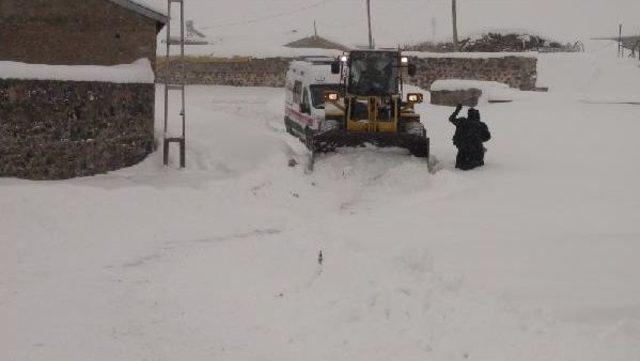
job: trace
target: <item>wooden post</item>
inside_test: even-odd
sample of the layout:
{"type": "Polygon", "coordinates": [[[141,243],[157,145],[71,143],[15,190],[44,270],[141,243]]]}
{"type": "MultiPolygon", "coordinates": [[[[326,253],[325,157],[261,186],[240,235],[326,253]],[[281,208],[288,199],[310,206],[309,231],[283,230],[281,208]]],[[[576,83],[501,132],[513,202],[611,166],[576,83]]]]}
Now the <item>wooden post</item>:
{"type": "Polygon", "coordinates": [[[453,43],[454,51],[457,52],[459,51],[459,41],[458,37],[457,18],[457,0],[452,0],[452,9],[453,31],[453,43]]]}

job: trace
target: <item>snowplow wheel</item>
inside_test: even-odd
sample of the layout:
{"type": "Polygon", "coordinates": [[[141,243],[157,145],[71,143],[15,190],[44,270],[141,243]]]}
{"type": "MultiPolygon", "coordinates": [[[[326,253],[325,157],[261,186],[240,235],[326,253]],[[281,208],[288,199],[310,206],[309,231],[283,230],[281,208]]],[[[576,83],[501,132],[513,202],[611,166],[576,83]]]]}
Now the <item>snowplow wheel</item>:
{"type": "Polygon", "coordinates": [[[421,141],[411,145],[409,148],[410,153],[413,155],[420,158],[429,158],[430,152],[430,142],[428,138],[424,139],[421,139],[421,141]]]}
{"type": "Polygon", "coordinates": [[[419,122],[415,121],[410,121],[412,122],[407,122],[404,126],[404,132],[407,134],[423,137],[426,137],[426,130],[423,124],[419,122]]]}
{"type": "Polygon", "coordinates": [[[411,153],[413,155],[420,158],[429,158],[430,148],[430,143],[429,138],[426,137],[426,130],[423,124],[419,122],[415,121],[411,121],[404,124],[404,133],[410,136],[411,140],[408,142],[407,147],[411,153]]]}

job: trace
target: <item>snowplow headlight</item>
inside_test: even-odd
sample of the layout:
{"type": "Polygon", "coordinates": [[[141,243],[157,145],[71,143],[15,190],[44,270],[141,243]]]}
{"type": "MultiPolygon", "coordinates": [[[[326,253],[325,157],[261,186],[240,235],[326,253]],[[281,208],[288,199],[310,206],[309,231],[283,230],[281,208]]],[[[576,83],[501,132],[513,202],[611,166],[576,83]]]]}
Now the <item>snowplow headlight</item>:
{"type": "Polygon", "coordinates": [[[338,92],[326,92],[325,95],[325,100],[328,101],[332,101],[334,102],[339,100],[340,96],[338,92]]]}
{"type": "Polygon", "coordinates": [[[407,97],[407,101],[410,103],[422,103],[423,101],[423,94],[419,93],[409,93],[407,97]]]}
{"type": "Polygon", "coordinates": [[[410,62],[409,61],[408,57],[402,57],[401,59],[401,63],[404,65],[406,65],[410,62]]]}
{"type": "Polygon", "coordinates": [[[345,55],[344,55],[340,57],[340,61],[346,63],[348,61],[348,57],[345,55]]]}

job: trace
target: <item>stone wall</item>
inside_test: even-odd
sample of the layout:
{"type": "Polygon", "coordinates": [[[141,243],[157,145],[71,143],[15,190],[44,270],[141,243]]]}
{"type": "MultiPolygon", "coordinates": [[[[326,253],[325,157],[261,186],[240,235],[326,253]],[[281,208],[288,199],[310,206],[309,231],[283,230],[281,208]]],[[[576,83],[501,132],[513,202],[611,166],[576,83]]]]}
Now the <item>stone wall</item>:
{"type": "Polygon", "coordinates": [[[430,93],[431,97],[431,104],[438,105],[451,106],[455,106],[459,104],[469,107],[475,107],[479,104],[479,100],[483,93],[481,89],[472,89],[474,88],[466,90],[446,91],[433,91],[430,93]]]}
{"type": "MultiPolygon", "coordinates": [[[[263,59],[245,58],[191,58],[185,65],[186,83],[192,84],[267,87],[284,87],[287,69],[289,64],[293,59],[287,58],[267,58],[263,59]]],[[[173,83],[180,82],[178,74],[181,67],[180,63],[173,61],[168,64],[165,58],[158,58],[157,80],[163,82],[167,80],[173,83]]]]}
{"type": "MultiPolygon", "coordinates": [[[[418,75],[408,81],[428,90],[434,81],[440,79],[463,79],[497,81],[522,90],[536,90],[537,70],[537,59],[530,57],[519,57],[511,56],[484,59],[466,58],[423,58],[413,57],[412,61],[417,65],[418,75]]],[[[236,86],[251,86],[284,87],[286,71],[291,58],[269,58],[263,59],[241,58],[236,59],[212,58],[190,58],[186,64],[186,79],[189,84],[227,85],[236,86]]],[[[179,69],[179,65],[172,62],[172,67],[166,67],[166,59],[159,59],[157,77],[159,81],[170,80],[174,82],[178,81],[176,74],[179,69]]]]}
{"type": "Polygon", "coordinates": [[[115,84],[111,83],[16,80],[0,80],[0,176],[10,176],[31,179],[60,179],[97,174],[133,165],[144,159],[154,149],[154,108],[155,86],[151,84],[115,84]]]}
{"type": "Polygon", "coordinates": [[[154,63],[156,55],[156,37],[160,25],[154,20],[106,0],[0,0],[0,60],[6,60],[37,64],[67,65],[71,64],[94,65],[106,65],[129,64],[141,58],[147,58],[154,63]]]}
{"type": "Polygon", "coordinates": [[[531,57],[522,57],[510,56],[506,57],[484,58],[412,58],[412,62],[417,66],[417,74],[410,82],[428,90],[434,82],[441,79],[462,79],[471,80],[494,81],[506,84],[513,88],[530,91],[536,89],[537,75],[537,58],[531,57]]]}

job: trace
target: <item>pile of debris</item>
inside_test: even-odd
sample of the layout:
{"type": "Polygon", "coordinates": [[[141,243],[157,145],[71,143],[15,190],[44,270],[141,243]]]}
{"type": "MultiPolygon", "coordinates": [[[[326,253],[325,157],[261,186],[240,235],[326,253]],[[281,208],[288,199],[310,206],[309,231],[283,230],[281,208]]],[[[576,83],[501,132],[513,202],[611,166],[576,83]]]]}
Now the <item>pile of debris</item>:
{"type": "MultiPolygon", "coordinates": [[[[551,40],[538,35],[514,32],[503,33],[497,32],[488,32],[475,37],[470,37],[463,39],[459,42],[460,51],[465,52],[527,52],[531,51],[548,52],[579,52],[584,51],[584,47],[581,42],[569,43],[563,44],[557,41],[551,40]]],[[[435,52],[449,52],[454,51],[454,46],[452,42],[433,42],[428,41],[403,47],[406,50],[412,51],[435,52]]]]}

